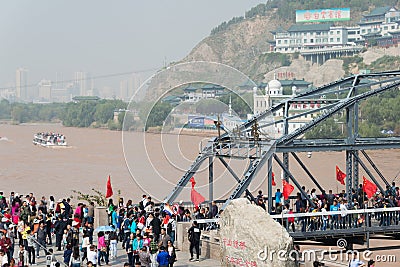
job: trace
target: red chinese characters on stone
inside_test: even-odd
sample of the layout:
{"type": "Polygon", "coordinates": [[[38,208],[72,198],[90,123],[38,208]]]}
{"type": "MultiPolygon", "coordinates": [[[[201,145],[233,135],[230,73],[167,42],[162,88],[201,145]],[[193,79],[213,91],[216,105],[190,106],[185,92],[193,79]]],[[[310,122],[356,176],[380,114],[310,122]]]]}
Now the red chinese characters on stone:
{"type": "Polygon", "coordinates": [[[225,247],[235,247],[233,248],[238,249],[245,250],[246,249],[246,245],[244,241],[235,240],[227,239],[229,238],[224,238],[223,237],[222,242],[225,247]]]}
{"type": "Polygon", "coordinates": [[[319,13],[316,12],[313,14],[314,18],[315,19],[317,19],[315,20],[319,19],[319,13]]]}
{"type": "Polygon", "coordinates": [[[342,17],[341,10],[337,10],[335,13],[335,17],[337,18],[341,18],[342,17]]]}
{"type": "Polygon", "coordinates": [[[234,266],[247,267],[257,267],[257,262],[255,261],[245,260],[242,258],[238,258],[230,256],[226,256],[226,262],[229,263],[233,264],[234,266]]]}

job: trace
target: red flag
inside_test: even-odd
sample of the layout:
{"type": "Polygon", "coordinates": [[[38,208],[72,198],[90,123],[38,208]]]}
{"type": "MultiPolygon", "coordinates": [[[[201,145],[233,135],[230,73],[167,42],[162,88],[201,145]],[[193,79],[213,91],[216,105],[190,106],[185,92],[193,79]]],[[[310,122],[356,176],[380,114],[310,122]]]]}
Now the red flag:
{"type": "Polygon", "coordinates": [[[337,165],[336,166],[336,177],[337,181],[338,181],[343,185],[345,185],[345,182],[346,174],[341,171],[337,165]]]}
{"type": "Polygon", "coordinates": [[[191,200],[197,208],[199,205],[200,204],[205,201],[205,198],[193,188],[191,190],[191,200]]]}
{"type": "Polygon", "coordinates": [[[194,177],[193,176],[190,180],[191,184],[192,184],[191,195],[191,200],[194,204],[196,208],[197,207],[200,206],[198,205],[205,201],[205,198],[199,193],[194,189],[194,185],[196,184],[194,177]]]}
{"type": "Polygon", "coordinates": [[[276,186],[275,177],[274,172],[272,172],[272,186],[276,186]]]}
{"type": "Polygon", "coordinates": [[[363,184],[362,188],[365,193],[366,193],[368,198],[371,198],[377,191],[377,186],[373,183],[367,179],[363,176],[363,184]]]}
{"type": "Polygon", "coordinates": [[[107,187],[106,198],[108,198],[112,196],[113,194],[113,192],[111,184],[110,175],[108,176],[107,187]]]}
{"type": "Polygon", "coordinates": [[[285,180],[283,180],[283,193],[284,199],[288,199],[290,195],[293,191],[294,190],[294,186],[290,184],[285,180]]]}
{"type": "Polygon", "coordinates": [[[196,183],[194,178],[193,176],[190,180],[192,188],[194,188],[194,186],[196,183]]]}

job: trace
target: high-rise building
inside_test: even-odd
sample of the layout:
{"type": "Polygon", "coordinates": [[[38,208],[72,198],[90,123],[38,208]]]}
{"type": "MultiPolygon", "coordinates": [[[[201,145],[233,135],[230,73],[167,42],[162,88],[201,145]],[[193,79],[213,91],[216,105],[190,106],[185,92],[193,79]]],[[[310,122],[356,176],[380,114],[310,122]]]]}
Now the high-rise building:
{"type": "Polygon", "coordinates": [[[85,96],[87,95],[87,91],[88,89],[87,84],[88,76],[86,72],[85,72],[79,71],[81,72],[75,72],[75,84],[79,89],[80,94],[81,96],[85,96]]]}
{"type": "Polygon", "coordinates": [[[52,84],[51,80],[44,80],[44,79],[40,81],[38,86],[39,88],[39,99],[42,101],[50,101],[51,99],[52,84]]]}
{"type": "Polygon", "coordinates": [[[18,68],[16,71],[16,96],[18,100],[25,101],[29,99],[28,95],[27,80],[27,76],[28,70],[24,68],[18,68]]]}
{"type": "Polygon", "coordinates": [[[142,80],[141,74],[135,73],[133,73],[129,80],[127,100],[129,101],[132,97],[137,91],[141,85],[142,80]]]}
{"type": "Polygon", "coordinates": [[[129,91],[128,82],[129,84],[128,80],[124,80],[120,81],[120,88],[118,98],[119,98],[125,101],[128,101],[129,99],[128,94],[129,96],[129,91]]]}
{"type": "Polygon", "coordinates": [[[64,88],[63,73],[61,72],[56,72],[56,81],[54,85],[55,88],[64,88]]]}

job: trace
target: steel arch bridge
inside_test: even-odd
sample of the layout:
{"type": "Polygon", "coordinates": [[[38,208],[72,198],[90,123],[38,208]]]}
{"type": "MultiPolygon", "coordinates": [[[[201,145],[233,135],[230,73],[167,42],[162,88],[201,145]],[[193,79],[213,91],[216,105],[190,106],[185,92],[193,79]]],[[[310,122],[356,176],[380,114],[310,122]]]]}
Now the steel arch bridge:
{"type": "MultiPolygon", "coordinates": [[[[268,165],[268,200],[272,199],[272,163],[274,159],[282,169],[286,180],[292,182],[305,198],[309,201],[310,205],[314,205],[291,172],[289,166],[289,156],[290,154],[306,173],[309,179],[324,193],[324,189],[296,154],[302,152],[346,151],[346,192],[349,199],[352,189],[356,189],[359,183],[359,170],[360,166],[382,192],[389,183],[367,153],[366,150],[375,150],[400,148],[400,137],[380,138],[361,138],[358,133],[359,115],[359,102],[389,90],[400,88],[400,70],[374,73],[353,75],[291,97],[272,106],[240,126],[234,132],[227,132],[211,139],[203,149],[169,195],[164,199],[164,203],[173,203],[203,162],[209,159],[209,201],[213,201],[213,159],[218,158],[224,166],[236,180],[237,186],[224,202],[222,209],[226,207],[232,199],[239,198],[245,193],[248,198],[255,200],[248,188],[253,179],[262,166],[268,165]],[[308,140],[301,137],[308,131],[338,113],[343,114],[345,118],[346,136],[342,139],[316,139],[308,140]],[[259,136],[257,132],[266,127],[276,126],[282,124],[284,130],[281,137],[276,140],[266,137],[259,136]],[[243,174],[236,174],[224,158],[233,158],[247,160],[249,165],[243,174]],[[301,127],[289,133],[289,123],[300,117],[313,114],[313,119],[301,127]],[[318,102],[323,104],[319,107],[311,110],[298,111],[294,114],[289,112],[295,104],[308,104],[318,102]],[[268,115],[282,112],[282,118],[272,122],[265,121],[268,115]],[[379,177],[374,176],[372,168],[379,177]],[[368,78],[369,83],[362,83],[368,78]],[[275,145],[275,152],[270,148],[275,145]],[[282,153],[282,160],[277,156],[282,153]]],[[[268,201],[268,211],[271,211],[272,201],[268,201]]]]}

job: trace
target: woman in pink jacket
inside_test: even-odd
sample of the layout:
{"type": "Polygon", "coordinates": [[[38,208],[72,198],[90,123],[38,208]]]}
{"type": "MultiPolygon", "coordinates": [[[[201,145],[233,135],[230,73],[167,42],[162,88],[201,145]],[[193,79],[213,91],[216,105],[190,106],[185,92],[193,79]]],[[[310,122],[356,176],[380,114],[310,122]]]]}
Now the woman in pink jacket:
{"type": "Polygon", "coordinates": [[[97,247],[98,251],[98,265],[96,266],[101,266],[101,260],[103,257],[107,265],[109,265],[108,253],[107,249],[107,245],[105,241],[104,233],[103,232],[99,232],[98,235],[98,243],[97,247]]]}

